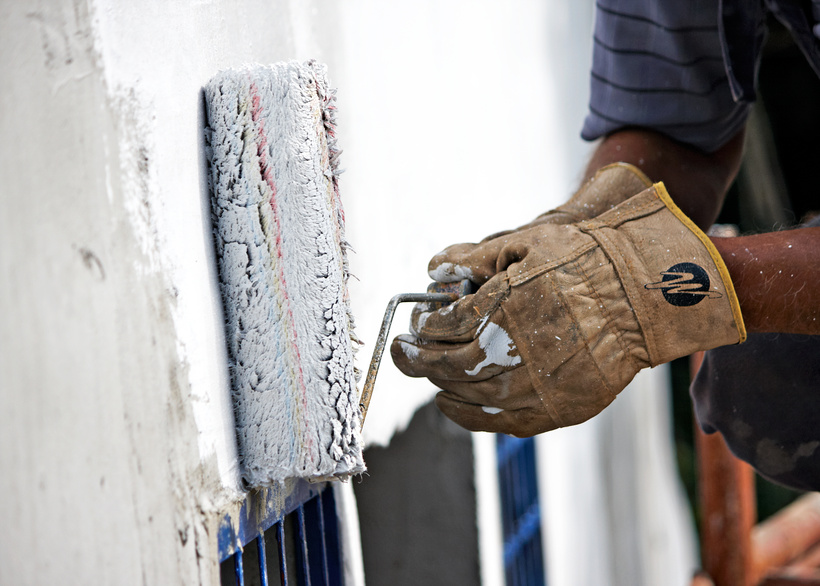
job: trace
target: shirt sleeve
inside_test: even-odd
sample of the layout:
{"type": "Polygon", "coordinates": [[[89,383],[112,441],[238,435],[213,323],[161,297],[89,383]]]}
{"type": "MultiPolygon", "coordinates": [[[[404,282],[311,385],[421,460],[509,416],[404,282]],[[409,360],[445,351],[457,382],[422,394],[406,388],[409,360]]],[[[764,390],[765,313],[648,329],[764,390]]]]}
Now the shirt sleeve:
{"type": "Polygon", "coordinates": [[[720,8],[718,0],[597,0],[589,113],[583,125],[582,138],[593,140],[624,127],[642,127],[651,129],[708,152],[713,152],[735,135],[745,124],[752,104],[733,100],[725,68],[719,28],[720,8]]]}

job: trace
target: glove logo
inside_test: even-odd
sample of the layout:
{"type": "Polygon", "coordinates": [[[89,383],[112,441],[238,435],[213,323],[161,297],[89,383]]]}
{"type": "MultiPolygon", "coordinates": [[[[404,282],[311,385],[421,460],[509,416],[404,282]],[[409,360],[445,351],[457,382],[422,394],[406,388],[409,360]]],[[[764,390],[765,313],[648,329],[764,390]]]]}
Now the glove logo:
{"type": "Polygon", "coordinates": [[[687,262],[677,264],[662,272],[662,281],[646,284],[645,288],[649,290],[660,289],[666,301],[672,305],[683,307],[696,305],[705,298],[721,298],[721,293],[714,291],[710,291],[710,278],[704,269],[696,264],[687,262]]]}

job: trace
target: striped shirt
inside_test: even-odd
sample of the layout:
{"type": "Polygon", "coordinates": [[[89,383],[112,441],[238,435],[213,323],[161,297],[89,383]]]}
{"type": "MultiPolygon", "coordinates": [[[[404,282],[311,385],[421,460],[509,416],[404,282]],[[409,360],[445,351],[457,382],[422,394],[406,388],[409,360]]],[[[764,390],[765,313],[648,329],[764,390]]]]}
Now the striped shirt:
{"type": "Polygon", "coordinates": [[[817,22],[810,4],[807,11],[798,0],[597,0],[589,113],[582,129],[582,138],[593,140],[621,128],[638,126],[655,130],[682,142],[711,153],[724,144],[744,126],[754,99],[758,65],[765,34],[766,12],[770,9],[790,30],[816,71],[820,74],[820,40],[811,33],[817,22]]]}

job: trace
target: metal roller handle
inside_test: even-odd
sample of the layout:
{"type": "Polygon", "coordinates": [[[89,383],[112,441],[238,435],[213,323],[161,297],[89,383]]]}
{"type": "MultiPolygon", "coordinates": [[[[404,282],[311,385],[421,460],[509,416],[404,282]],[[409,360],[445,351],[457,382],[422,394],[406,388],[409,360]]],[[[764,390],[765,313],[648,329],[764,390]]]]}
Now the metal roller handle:
{"type": "Polygon", "coordinates": [[[470,281],[465,279],[459,283],[452,283],[448,284],[436,283],[432,284],[426,293],[404,293],[395,295],[388,304],[384,316],[368,370],[359,403],[361,415],[361,426],[363,426],[373,392],[376,377],[386,345],[389,332],[395,313],[399,304],[405,302],[450,303],[465,295],[474,292],[474,286],[470,281]]]}

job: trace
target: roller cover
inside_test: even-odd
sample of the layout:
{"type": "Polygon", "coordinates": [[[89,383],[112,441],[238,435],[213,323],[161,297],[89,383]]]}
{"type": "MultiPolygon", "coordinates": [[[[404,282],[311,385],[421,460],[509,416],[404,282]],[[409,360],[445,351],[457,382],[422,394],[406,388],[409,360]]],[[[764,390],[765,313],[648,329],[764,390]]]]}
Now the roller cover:
{"type": "Polygon", "coordinates": [[[219,72],[205,87],[207,117],[206,146],[219,277],[224,310],[238,445],[243,480],[249,488],[269,485],[290,478],[326,479],[347,477],[364,471],[353,351],[356,345],[347,289],[348,269],[343,212],[338,189],[338,151],[335,135],[335,92],[328,87],[325,67],[312,61],[280,63],[219,72]]]}

